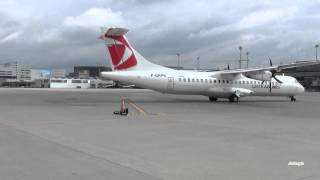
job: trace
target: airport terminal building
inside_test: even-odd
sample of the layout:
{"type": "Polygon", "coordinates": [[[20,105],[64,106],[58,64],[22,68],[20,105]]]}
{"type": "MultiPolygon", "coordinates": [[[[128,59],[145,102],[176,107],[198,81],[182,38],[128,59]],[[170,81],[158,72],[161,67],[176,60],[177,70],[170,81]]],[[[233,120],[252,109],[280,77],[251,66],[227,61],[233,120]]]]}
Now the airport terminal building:
{"type": "Polygon", "coordinates": [[[70,79],[54,78],[50,78],[50,88],[68,88],[82,88],[86,89],[91,88],[91,82],[93,85],[94,81],[95,80],[87,79],[70,79]]]}
{"type": "Polygon", "coordinates": [[[286,75],[295,77],[308,91],[320,91],[320,65],[316,65],[312,66],[308,66],[296,68],[287,69],[282,71],[280,74],[283,73],[286,75]]]}
{"type": "Polygon", "coordinates": [[[111,71],[111,68],[106,66],[75,66],[74,69],[73,76],[79,78],[98,78],[100,76],[100,72],[107,71],[111,71]]]}

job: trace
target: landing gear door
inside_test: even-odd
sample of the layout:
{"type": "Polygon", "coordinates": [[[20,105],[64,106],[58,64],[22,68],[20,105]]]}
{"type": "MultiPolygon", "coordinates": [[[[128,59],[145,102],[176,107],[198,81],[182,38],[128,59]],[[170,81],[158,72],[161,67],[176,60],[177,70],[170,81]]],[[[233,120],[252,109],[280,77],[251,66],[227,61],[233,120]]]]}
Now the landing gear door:
{"type": "Polygon", "coordinates": [[[169,90],[173,90],[174,88],[174,78],[172,77],[168,77],[167,89],[169,90]]]}

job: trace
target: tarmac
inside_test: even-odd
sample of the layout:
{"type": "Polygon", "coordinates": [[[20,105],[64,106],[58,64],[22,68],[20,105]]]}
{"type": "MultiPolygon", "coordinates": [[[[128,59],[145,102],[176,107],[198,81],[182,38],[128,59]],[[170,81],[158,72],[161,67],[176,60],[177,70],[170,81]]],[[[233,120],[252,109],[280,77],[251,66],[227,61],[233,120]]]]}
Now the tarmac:
{"type": "Polygon", "coordinates": [[[208,101],[208,97],[198,96],[168,95],[147,90],[125,89],[77,89],[73,90],[51,89],[0,89],[0,180],[15,180],[19,179],[30,180],[68,180],[72,179],[77,180],[122,180],[126,179],[135,180],[157,180],[161,179],[176,180],[212,179],[227,180],[231,179],[244,180],[253,179],[266,180],[275,179],[302,180],[320,179],[320,93],[307,93],[302,96],[297,96],[297,102],[291,102],[287,97],[247,97],[240,99],[240,103],[231,103],[226,100],[220,100],[214,103],[208,101]],[[130,112],[128,116],[113,115],[113,111],[120,109],[121,98],[125,100],[130,112]]]}

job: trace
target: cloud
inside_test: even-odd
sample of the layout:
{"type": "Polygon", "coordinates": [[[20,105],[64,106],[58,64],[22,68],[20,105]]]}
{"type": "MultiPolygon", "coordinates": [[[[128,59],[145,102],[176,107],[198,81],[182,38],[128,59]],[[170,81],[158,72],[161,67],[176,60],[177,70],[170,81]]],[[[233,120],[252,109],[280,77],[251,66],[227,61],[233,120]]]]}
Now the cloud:
{"type": "Polygon", "coordinates": [[[91,28],[95,28],[103,26],[123,26],[124,24],[124,20],[120,11],[115,12],[113,11],[109,8],[106,9],[102,8],[94,8],[87,10],[78,16],[69,16],[64,19],[64,25],[68,27],[76,27],[91,28]]]}
{"type": "Polygon", "coordinates": [[[297,12],[298,12],[298,8],[295,6],[293,7],[285,8],[267,9],[259,10],[251,13],[245,16],[240,20],[235,27],[242,29],[252,28],[258,26],[267,25],[277,20],[279,20],[282,18],[286,18],[293,15],[297,12]]]}
{"type": "Polygon", "coordinates": [[[36,0],[2,0],[0,4],[0,63],[11,59],[32,64],[36,67],[66,67],[70,68],[74,65],[82,65],[109,64],[106,55],[104,43],[97,39],[101,26],[119,26],[129,28],[128,39],[138,51],[148,59],[159,64],[175,65],[177,61],[176,53],[181,53],[181,64],[190,68],[194,67],[196,57],[201,56],[201,65],[213,68],[217,66],[225,66],[226,62],[237,61],[239,55],[238,46],[242,45],[245,51],[250,51],[251,65],[262,63],[270,55],[275,62],[291,61],[295,58],[308,59],[314,57],[314,44],[319,43],[320,31],[319,14],[320,3],[315,0],[306,1],[292,0],[258,2],[246,0],[240,2],[236,0],[225,1],[191,0],[163,0],[159,1],[131,0],[120,1],[110,0],[106,1],[96,0],[58,0],[47,3],[36,0]],[[297,55],[297,48],[304,52],[297,55]]]}
{"type": "Polygon", "coordinates": [[[22,33],[20,32],[14,32],[6,36],[1,39],[0,38],[0,43],[4,43],[9,41],[16,40],[20,37],[22,33]]]}

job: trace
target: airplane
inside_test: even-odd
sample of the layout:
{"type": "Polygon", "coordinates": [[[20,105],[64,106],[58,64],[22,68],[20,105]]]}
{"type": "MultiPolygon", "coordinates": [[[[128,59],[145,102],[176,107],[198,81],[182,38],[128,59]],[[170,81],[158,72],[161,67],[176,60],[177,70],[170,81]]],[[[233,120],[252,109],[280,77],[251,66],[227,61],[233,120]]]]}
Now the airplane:
{"type": "Polygon", "coordinates": [[[230,102],[238,102],[240,97],[251,96],[280,96],[289,97],[291,101],[296,101],[295,96],[304,93],[304,87],[293,77],[282,75],[276,75],[276,73],[284,69],[320,64],[318,61],[312,61],[273,66],[270,58],[270,67],[246,69],[225,70],[210,72],[205,72],[181,70],[177,70],[165,67],[148,61],[133,48],[125,36],[129,30],[124,28],[111,27],[111,28],[102,27],[101,32],[100,39],[104,40],[110,58],[112,69],[110,72],[101,72],[100,75],[104,78],[131,84],[163,93],[191,95],[200,95],[207,96],[212,103],[220,98],[229,99],[230,102]]]}

